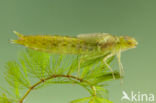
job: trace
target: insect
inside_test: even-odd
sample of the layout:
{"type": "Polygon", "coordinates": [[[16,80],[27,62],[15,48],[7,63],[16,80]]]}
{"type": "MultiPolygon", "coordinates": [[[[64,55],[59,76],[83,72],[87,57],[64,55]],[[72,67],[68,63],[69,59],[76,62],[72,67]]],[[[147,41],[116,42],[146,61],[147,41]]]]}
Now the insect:
{"type": "Polygon", "coordinates": [[[110,54],[103,58],[103,61],[108,68],[109,68],[112,73],[114,80],[115,78],[112,68],[107,64],[107,60],[111,57],[113,56],[117,56],[119,66],[120,70],[120,76],[123,72],[123,67],[120,60],[121,56],[121,52],[122,52],[129,49],[134,48],[136,47],[138,43],[137,42],[134,38],[127,36],[114,36],[110,34],[106,33],[102,33],[84,34],[80,34],[76,37],[61,36],[43,35],[30,35],[26,36],[15,31],[13,32],[20,38],[17,40],[12,40],[13,43],[15,43],[23,45],[29,48],[35,49],[36,50],[50,53],[65,54],[77,54],[84,55],[89,54],[89,56],[92,56],[92,54],[97,54],[95,55],[99,56],[102,54],[106,54],[106,53],[110,54]]]}

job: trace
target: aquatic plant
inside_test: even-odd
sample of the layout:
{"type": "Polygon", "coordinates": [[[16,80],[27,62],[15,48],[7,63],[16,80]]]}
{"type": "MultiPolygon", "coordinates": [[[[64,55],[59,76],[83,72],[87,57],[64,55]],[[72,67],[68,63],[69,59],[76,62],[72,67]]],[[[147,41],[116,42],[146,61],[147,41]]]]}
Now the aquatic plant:
{"type": "MultiPolygon", "coordinates": [[[[45,85],[62,84],[76,84],[81,86],[87,90],[90,94],[88,97],[81,98],[76,100],[73,100],[69,103],[112,103],[109,99],[107,93],[108,91],[103,87],[106,85],[106,81],[114,80],[112,76],[112,73],[102,61],[103,58],[109,54],[95,58],[87,59],[80,64],[80,70],[78,73],[79,55],[67,55],[63,54],[61,55],[45,53],[46,52],[41,52],[29,49],[26,49],[24,52],[20,53],[20,54],[17,61],[10,61],[6,64],[5,69],[6,69],[3,75],[8,84],[11,88],[11,90],[1,86],[1,90],[0,103],[27,103],[23,100],[27,99],[27,96],[33,91],[42,87],[42,88],[47,86],[45,85]]],[[[116,79],[120,78],[120,73],[116,72],[114,72],[115,77],[116,79]]],[[[109,63],[111,63],[114,57],[111,57],[107,62],[107,64],[112,65],[109,63]]]]}

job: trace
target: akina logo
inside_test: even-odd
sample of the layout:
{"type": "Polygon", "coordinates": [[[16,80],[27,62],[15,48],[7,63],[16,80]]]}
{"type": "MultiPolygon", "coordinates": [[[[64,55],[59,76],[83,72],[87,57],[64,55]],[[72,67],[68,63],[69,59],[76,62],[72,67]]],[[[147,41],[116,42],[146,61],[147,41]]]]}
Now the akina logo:
{"type": "Polygon", "coordinates": [[[145,93],[137,92],[136,93],[133,91],[132,90],[130,94],[129,94],[124,91],[122,91],[122,95],[123,95],[121,99],[121,101],[128,101],[135,102],[133,101],[138,102],[147,102],[147,103],[155,101],[155,97],[154,94],[150,93],[149,94],[145,93]]]}

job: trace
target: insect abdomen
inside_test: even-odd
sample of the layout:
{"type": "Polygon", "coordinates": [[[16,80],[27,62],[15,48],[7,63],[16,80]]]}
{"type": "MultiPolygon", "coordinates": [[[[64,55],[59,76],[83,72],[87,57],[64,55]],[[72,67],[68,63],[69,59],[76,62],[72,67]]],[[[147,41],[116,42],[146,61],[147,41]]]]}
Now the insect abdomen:
{"type": "Polygon", "coordinates": [[[97,50],[97,44],[92,44],[80,39],[76,38],[61,36],[54,36],[42,35],[44,36],[40,35],[36,35],[38,36],[19,36],[21,37],[17,40],[14,40],[15,43],[23,45],[29,48],[35,49],[35,50],[47,52],[52,53],[74,54],[79,54],[97,50]]]}

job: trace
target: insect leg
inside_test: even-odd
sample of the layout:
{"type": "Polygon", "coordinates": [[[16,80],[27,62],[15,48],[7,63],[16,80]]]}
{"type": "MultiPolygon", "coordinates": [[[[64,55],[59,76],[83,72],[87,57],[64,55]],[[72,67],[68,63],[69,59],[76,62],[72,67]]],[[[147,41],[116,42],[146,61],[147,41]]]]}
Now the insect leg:
{"type": "Polygon", "coordinates": [[[121,62],[121,52],[120,50],[117,54],[118,63],[119,63],[120,75],[120,77],[122,73],[123,74],[124,73],[123,66],[121,62]]]}
{"type": "Polygon", "coordinates": [[[114,55],[112,52],[111,54],[107,55],[103,60],[103,61],[108,68],[108,70],[109,68],[112,73],[113,79],[115,79],[114,71],[113,70],[107,63],[107,59],[108,59],[114,55]]]}

